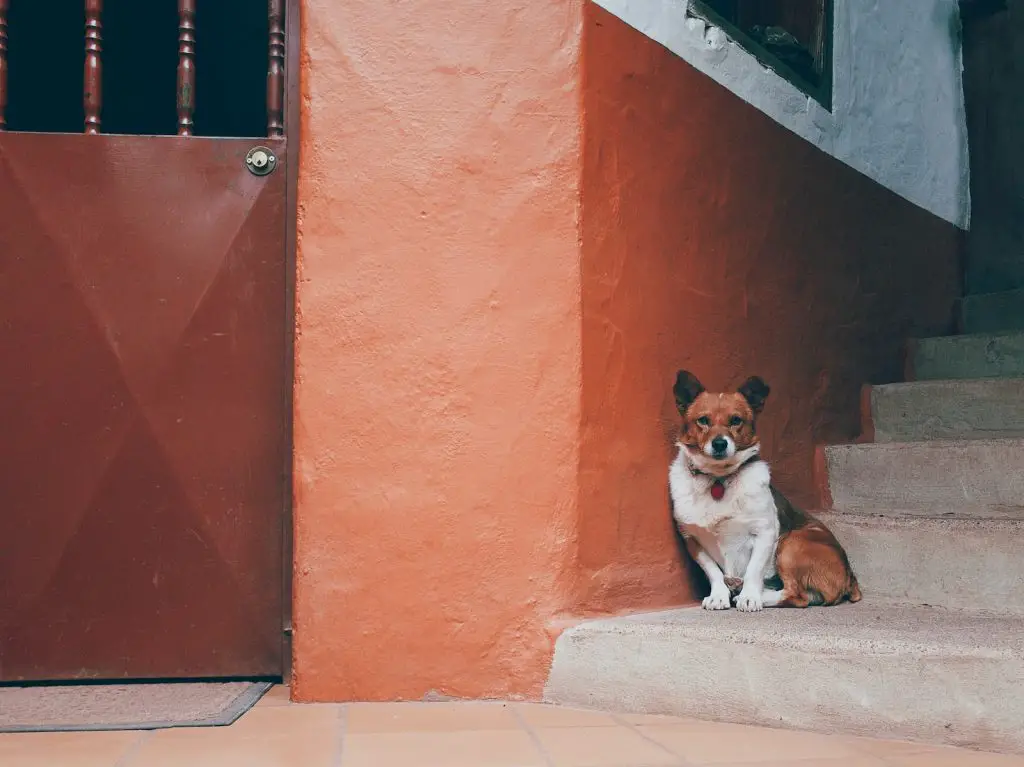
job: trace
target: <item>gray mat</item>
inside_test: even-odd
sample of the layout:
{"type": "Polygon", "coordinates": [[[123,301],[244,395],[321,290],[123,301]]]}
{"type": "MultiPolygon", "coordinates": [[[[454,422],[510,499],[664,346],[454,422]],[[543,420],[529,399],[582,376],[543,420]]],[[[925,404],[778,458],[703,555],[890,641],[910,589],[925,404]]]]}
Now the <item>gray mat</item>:
{"type": "Polygon", "coordinates": [[[70,731],[133,730],[230,725],[253,706],[272,685],[267,682],[172,682],[158,683],[0,687],[0,733],[70,731]]]}

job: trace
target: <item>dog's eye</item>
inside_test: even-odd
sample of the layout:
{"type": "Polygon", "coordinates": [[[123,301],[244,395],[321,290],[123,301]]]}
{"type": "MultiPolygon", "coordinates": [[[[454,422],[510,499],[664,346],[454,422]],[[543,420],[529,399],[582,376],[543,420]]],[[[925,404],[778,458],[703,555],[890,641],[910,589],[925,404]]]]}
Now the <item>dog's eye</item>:
{"type": "Polygon", "coordinates": [[[740,416],[735,415],[730,418],[729,423],[730,427],[734,427],[742,425],[743,420],[740,416]]]}
{"type": "Polygon", "coordinates": [[[706,416],[702,416],[697,419],[697,423],[701,426],[705,427],[710,426],[710,418],[706,416]]]}

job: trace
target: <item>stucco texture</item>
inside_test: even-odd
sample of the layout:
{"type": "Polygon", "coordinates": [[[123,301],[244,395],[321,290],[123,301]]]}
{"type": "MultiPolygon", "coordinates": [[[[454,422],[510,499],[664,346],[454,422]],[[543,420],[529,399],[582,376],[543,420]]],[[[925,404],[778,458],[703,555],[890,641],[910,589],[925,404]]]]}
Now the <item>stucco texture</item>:
{"type": "Polygon", "coordinates": [[[814,148],[616,18],[578,0],[509,3],[478,0],[304,0],[295,409],[295,535],[293,696],[301,701],[416,699],[433,694],[467,697],[538,697],[545,682],[556,632],[580,616],[682,604],[694,596],[669,518],[666,478],[676,420],[670,389],[676,367],[689,366],[712,387],[734,385],[747,373],[763,374],[774,388],[761,429],[781,487],[804,504],[814,502],[813,444],[855,437],[861,383],[898,379],[905,337],[947,329],[958,288],[958,231],[814,148]]]}
{"type": "Polygon", "coordinates": [[[583,325],[583,406],[578,587],[580,612],[604,612],[690,598],[690,583],[679,575],[677,546],[671,528],[665,479],[678,419],[670,390],[677,368],[690,368],[712,389],[737,386],[750,373],[763,376],[773,389],[759,428],[777,483],[793,500],[814,508],[820,501],[812,469],[815,444],[853,440],[859,433],[859,391],[862,384],[900,380],[904,343],[910,336],[939,334],[951,328],[953,303],[960,290],[961,232],[810,145],[611,14],[588,3],[584,24],[583,325]]]}
{"type": "Polygon", "coordinates": [[[302,701],[421,698],[430,692],[465,697],[539,695],[551,650],[547,620],[561,609],[575,525],[581,376],[578,220],[580,148],[578,74],[581,10],[576,0],[523,3],[421,0],[303,0],[302,108],[295,409],[294,697],[302,701]]]}

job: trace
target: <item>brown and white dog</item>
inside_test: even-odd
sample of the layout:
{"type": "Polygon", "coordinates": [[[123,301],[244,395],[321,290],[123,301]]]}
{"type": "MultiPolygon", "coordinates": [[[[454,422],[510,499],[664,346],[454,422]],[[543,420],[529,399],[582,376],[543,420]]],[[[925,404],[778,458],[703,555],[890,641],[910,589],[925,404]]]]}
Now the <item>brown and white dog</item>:
{"type": "Polygon", "coordinates": [[[707,574],[712,592],[702,603],[707,610],[729,609],[733,592],[736,606],[740,611],[758,611],[765,607],[802,607],[860,601],[861,592],[844,550],[824,524],[797,508],[771,485],[769,467],[760,457],[760,444],[755,423],[771,390],[759,377],[751,377],[734,393],[709,393],[692,373],[679,370],[673,391],[683,422],[677,443],[679,450],[669,474],[674,519],[692,557],[707,574]],[[772,581],[782,589],[769,587],[772,581]]]}

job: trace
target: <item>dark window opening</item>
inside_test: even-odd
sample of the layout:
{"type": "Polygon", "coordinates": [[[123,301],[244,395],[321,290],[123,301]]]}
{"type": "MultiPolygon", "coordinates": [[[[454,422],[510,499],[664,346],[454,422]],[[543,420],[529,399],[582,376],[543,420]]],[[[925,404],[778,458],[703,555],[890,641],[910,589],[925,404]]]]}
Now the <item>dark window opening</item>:
{"type": "MultiPolygon", "coordinates": [[[[101,130],[103,134],[170,135],[177,133],[176,78],[178,59],[178,21],[176,0],[105,0],[102,18],[103,101],[101,130]]],[[[7,130],[20,131],[83,133],[84,129],[83,91],[85,14],[83,0],[32,0],[9,3],[9,29],[7,130]]],[[[196,40],[195,135],[260,137],[267,134],[266,98],[269,25],[266,0],[217,0],[197,3],[196,40]]]]}
{"type": "Polygon", "coordinates": [[[691,0],[691,12],[726,30],[738,44],[826,108],[831,110],[832,68],[832,0],[691,0]]]}

